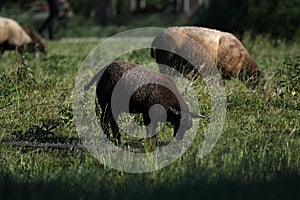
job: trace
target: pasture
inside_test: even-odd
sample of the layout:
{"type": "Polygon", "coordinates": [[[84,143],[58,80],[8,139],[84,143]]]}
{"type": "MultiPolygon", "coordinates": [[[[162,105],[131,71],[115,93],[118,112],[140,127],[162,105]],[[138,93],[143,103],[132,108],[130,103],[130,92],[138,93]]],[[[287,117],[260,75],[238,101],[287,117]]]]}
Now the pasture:
{"type": "MultiPolygon", "coordinates": [[[[205,158],[198,158],[197,153],[201,143],[193,143],[191,148],[179,159],[163,169],[149,173],[131,174],[111,169],[97,161],[85,148],[79,148],[80,141],[73,121],[71,96],[77,71],[81,63],[88,54],[101,40],[70,40],[46,41],[48,55],[34,58],[29,55],[22,56],[15,52],[6,52],[0,59],[0,199],[121,199],[163,199],[167,198],[178,199],[188,198],[211,199],[300,199],[300,57],[299,43],[276,41],[259,36],[253,39],[245,35],[242,41],[262,70],[266,73],[267,87],[264,93],[258,91],[253,92],[246,88],[244,84],[238,80],[225,81],[227,98],[227,115],[222,134],[212,151],[205,158]],[[48,144],[62,144],[62,148],[25,145],[27,144],[48,144]]],[[[150,56],[150,51],[143,51],[123,56],[124,60],[140,63],[154,62],[150,56]]],[[[209,116],[210,106],[207,95],[199,99],[203,113],[209,116]]],[[[197,134],[200,138],[204,133],[205,122],[203,122],[197,134]]],[[[196,88],[201,95],[201,88],[196,88]]]]}

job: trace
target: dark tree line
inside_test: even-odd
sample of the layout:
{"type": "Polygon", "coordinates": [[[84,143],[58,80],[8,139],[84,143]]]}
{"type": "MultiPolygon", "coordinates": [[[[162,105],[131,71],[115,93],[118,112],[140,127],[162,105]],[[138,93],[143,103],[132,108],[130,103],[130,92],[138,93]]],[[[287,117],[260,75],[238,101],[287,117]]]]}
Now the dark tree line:
{"type": "Polygon", "coordinates": [[[74,0],[69,0],[74,7],[75,12],[80,12],[87,16],[93,16],[97,24],[104,25],[108,22],[110,18],[120,15],[125,14],[145,14],[151,12],[156,12],[169,11],[173,13],[185,13],[190,16],[196,9],[198,5],[199,0],[84,0],[80,1],[74,0]]]}
{"type": "MultiPolygon", "coordinates": [[[[188,25],[194,25],[208,27],[241,34],[246,31],[250,31],[253,35],[258,34],[269,34],[276,37],[290,39],[299,32],[300,26],[300,0],[294,0],[237,0],[159,0],[88,0],[83,0],[83,2],[89,2],[91,10],[87,14],[93,13],[97,24],[105,25],[111,17],[120,16],[124,14],[145,14],[151,7],[153,12],[185,13],[190,19],[188,25]]],[[[77,0],[68,0],[76,4],[77,0]]],[[[84,7],[81,3],[81,8],[84,7]]]]}
{"type": "Polygon", "coordinates": [[[246,31],[250,31],[254,34],[269,34],[275,37],[290,39],[300,31],[300,0],[242,0],[210,0],[208,4],[199,8],[192,20],[194,25],[203,26],[214,28],[237,33],[242,33],[246,31]]]}
{"type": "MultiPolygon", "coordinates": [[[[120,18],[137,14],[141,15],[151,13],[167,13],[174,14],[185,13],[190,19],[186,25],[192,25],[208,27],[241,34],[246,31],[250,31],[253,35],[258,34],[269,34],[273,36],[289,39],[300,33],[300,0],[79,0],[68,0],[74,11],[75,15],[82,15],[86,17],[91,18],[99,25],[106,25],[112,22],[114,18],[120,18]]],[[[0,8],[12,3],[20,3],[26,5],[36,1],[41,2],[46,2],[46,0],[0,0],[0,8]]]]}

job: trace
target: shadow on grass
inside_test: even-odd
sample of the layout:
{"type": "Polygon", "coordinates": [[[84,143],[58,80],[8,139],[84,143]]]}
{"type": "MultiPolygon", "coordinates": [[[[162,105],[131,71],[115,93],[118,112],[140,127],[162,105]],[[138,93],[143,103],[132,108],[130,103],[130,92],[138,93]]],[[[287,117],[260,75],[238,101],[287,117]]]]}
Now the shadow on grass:
{"type": "Polygon", "coordinates": [[[184,181],[180,184],[173,186],[169,184],[153,185],[149,184],[146,176],[134,175],[128,175],[130,180],[120,185],[112,187],[107,181],[103,180],[87,183],[83,179],[81,184],[66,180],[61,176],[62,180],[45,181],[39,180],[32,180],[22,181],[18,180],[9,173],[0,172],[0,199],[4,200],[7,199],[142,199],[229,199],[296,199],[300,199],[300,177],[298,174],[288,173],[278,175],[267,183],[258,183],[244,184],[237,180],[231,180],[220,178],[209,184],[206,180],[194,181],[190,182],[184,181]],[[138,177],[136,180],[134,177],[138,177]]]}

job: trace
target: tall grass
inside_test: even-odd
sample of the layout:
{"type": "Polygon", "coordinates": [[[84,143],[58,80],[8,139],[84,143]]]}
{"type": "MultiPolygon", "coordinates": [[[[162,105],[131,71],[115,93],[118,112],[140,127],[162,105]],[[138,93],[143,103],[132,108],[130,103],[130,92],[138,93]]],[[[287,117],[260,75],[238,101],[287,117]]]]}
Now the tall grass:
{"type": "MultiPolygon", "coordinates": [[[[115,198],[127,199],[131,198],[158,199],[172,198],[176,199],[189,198],[216,199],[300,199],[300,163],[299,82],[299,50],[296,44],[279,43],[275,46],[271,41],[258,37],[255,41],[245,38],[244,43],[266,74],[267,88],[264,93],[250,91],[238,80],[226,81],[227,107],[226,122],[221,136],[211,153],[202,159],[197,156],[201,143],[197,142],[179,159],[163,169],[149,173],[139,174],[131,174],[111,169],[97,161],[88,151],[80,149],[63,149],[10,146],[0,142],[0,199],[61,199],[72,198],[76,199],[115,198]]],[[[56,41],[47,43],[48,55],[34,58],[29,55],[22,56],[14,52],[7,52],[1,57],[0,66],[0,140],[5,141],[49,142],[65,144],[74,144],[79,142],[72,115],[71,102],[72,91],[76,73],[85,56],[98,43],[72,43],[56,41]]],[[[154,62],[149,55],[148,50],[123,56],[124,60],[141,63],[154,62]]],[[[209,112],[209,101],[204,101],[205,95],[199,86],[198,93],[203,96],[199,100],[205,112],[209,112]]],[[[199,128],[196,141],[201,141],[204,129],[199,128]]],[[[206,122],[199,127],[204,127],[206,122]]]]}

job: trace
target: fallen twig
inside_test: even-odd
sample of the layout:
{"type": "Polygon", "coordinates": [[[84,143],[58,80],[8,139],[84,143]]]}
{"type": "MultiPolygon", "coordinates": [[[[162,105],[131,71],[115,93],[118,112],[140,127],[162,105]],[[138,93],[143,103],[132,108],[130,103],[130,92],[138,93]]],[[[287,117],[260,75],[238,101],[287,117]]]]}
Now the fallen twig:
{"type": "Polygon", "coordinates": [[[23,141],[1,141],[1,144],[4,145],[11,146],[26,147],[43,148],[52,148],[61,149],[78,150],[84,150],[86,149],[83,145],[79,144],[64,144],[46,143],[39,143],[23,141]]]}

